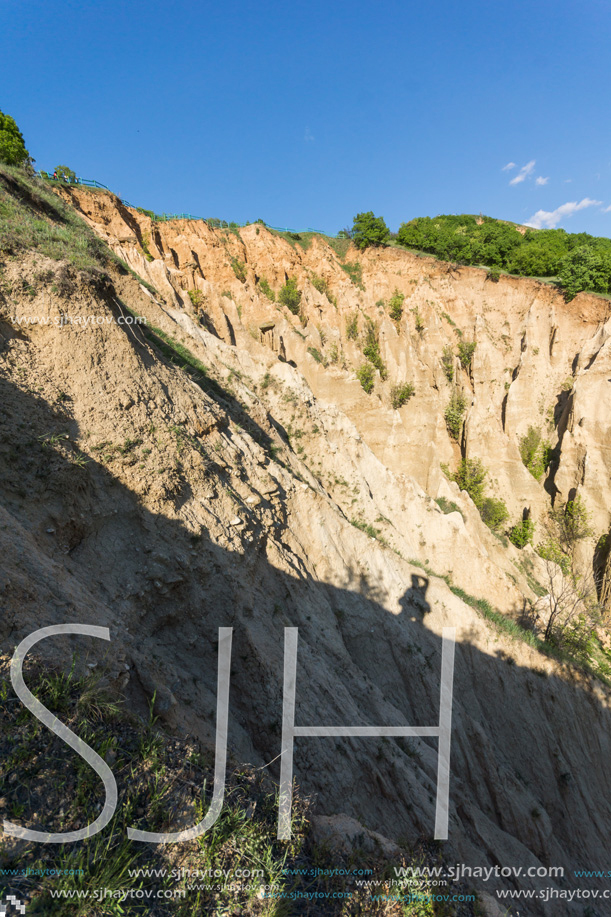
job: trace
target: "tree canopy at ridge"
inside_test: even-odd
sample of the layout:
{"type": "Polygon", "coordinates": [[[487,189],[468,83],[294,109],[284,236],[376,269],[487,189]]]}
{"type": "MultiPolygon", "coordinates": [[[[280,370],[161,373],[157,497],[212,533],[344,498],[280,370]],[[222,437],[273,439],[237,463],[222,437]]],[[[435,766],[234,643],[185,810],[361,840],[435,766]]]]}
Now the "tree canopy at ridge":
{"type": "Polygon", "coordinates": [[[0,111],[0,161],[8,165],[19,165],[31,159],[25,145],[24,139],[14,119],[0,111]]]}
{"type": "Polygon", "coordinates": [[[416,218],[406,223],[402,223],[396,236],[396,241],[403,246],[432,254],[441,259],[467,265],[480,265],[518,275],[558,279],[569,298],[584,290],[611,295],[611,239],[592,236],[586,233],[568,233],[563,229],[548,229],[542,230],[519,226],[490,218],[464,214],[416,218]]]}

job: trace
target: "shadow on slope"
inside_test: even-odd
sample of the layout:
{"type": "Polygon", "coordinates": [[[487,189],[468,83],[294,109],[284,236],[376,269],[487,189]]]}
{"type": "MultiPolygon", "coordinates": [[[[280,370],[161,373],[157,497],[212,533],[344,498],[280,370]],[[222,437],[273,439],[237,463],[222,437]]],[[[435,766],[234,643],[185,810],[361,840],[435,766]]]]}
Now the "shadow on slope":
{"type": "MultiPolygon", "coordinates": [[[[121,682],[133,708],[145,714],[152,697],[167,728],[177,735],[192,735],[209,747],[214,735],[218,627],[234,627],[231,679],[229,745],[235,760],[266,768],[275,781],[279,775],[284,628],[299,627],[296,724],[301,725],[437,725],[439,713],[440,640],[427,619],[452,625],[456,607],[430,597],[430,580],[396,561],[410,579],[395,615],[380,603],[385,597],[362,567],[345,568],[342,587],[316,580],[289,539],[253,522],[250,543],[237,532],[226,549],[211,541],[203,528],[194,542],[192,530],[170,515],[153,514],[100,462],[78,463],[52,439],[68,430],[71,441],[80,432],[65,411],[1,378],[0,401],[3,407],[0,455],[0,496],[7,513],[0,536],[4,554],[0,641],[7,652],[36,628],[75,621],[109,626],[113,639],[109,666],[129,665],[129,681],[121,682]],[[273,540],[292,574],[277,568],[267,557],[273,540]],[[52,567],[54,578],[35,578],[52,567]]],[[[611,776],[610,719],[606,699],[596,687],[519,666],[512,656],[482,648],[493,638],[480,628],[470,633],[464,627],[457,647],[450,794],[450,839],[443,845],[445,862],[458,860],[473,866],[565,866],[567,887],[573,886],[572,868],[604,869],[611,814],[607,790],[611,776]]],[[[295,778],[304,794],[316,793],[318,815],[345,813],[370,828],[409,846],[432,836],[436,789],[436,741],[424,739],[302,738],[295,742],[295,778]]],[[[97,641],[65,638],[39,648],[53,660],[85,650],[94,661],[104,655],[97,641]]],[[[61,818],[44,813],[44,786],[15,820],[58,830],[61,818]]],[[[340,914],[342,905],[327,901],[324,914],[340,914]]],[[[532,881],[509,880],[510,887],[534,887],[532,881]]],[[[27,778],[36,785],[36,767],[27,778]]]]}

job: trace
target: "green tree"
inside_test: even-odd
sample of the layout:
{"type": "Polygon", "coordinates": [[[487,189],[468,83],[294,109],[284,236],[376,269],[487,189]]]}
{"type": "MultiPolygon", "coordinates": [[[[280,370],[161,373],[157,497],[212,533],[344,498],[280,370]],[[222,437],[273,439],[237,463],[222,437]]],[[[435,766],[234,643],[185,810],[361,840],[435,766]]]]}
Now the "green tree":
{"type": "Polygon", "coordinates": [[[482,501],[480,508],[480,514],[482,519],[487,526],[494,531],[498,531],[508,519],[509,513],[505,502],[501,500],[489,497],[485,497],[482,501]]]}
{"type": "Polygon", "coordinates": [[[55,168],[55,172],[59,180],[67,182],[74,182],[76,179],[76,173],[72,169],[65,165],[59,165],[55,168]]]}
{"type": "Polygon", "coordinates": [[[572,299],[580,292],[586,290],[602,293],[607,293],[611,288],[611,252],[604,250],[604,248],[591,245],[583,245],[570,252],[563,262],[559,277],[562,286],[568,299],[572,299]]]}
{"type": "Polygon", "coordinates": [[[549,466],[552,459],[553,450],[549,443],[544,442],[539,431],[531,425],[525,435],[520,438],[520,454],[524,465],[537,480],[539,481],[549,466]]]}
{"type": "Polygon", "coordinates": [[[364,363],[357,369],[356,374],[358,379],[366,393],[370,394],[373,390],[375,382],[375,372],[371,363],[364,363]]]}
{"type": "Polygon", "coordinates": [[[354,312],[347,321],[346,326],[346,335],[349,340],[357,340],[358,336],[358,313],[354,312]]]}
{"type": "Polygon", "coordinates": [[[594,534],[591,524],[591,516],[579,494],[573,500],[569,500],[563,505],[552,509],[550,513],[550,520],[555,530],[556,539],[564,554],[572,559],[578,542],[590,537],[594,534]]]}
{"type": "Polygon", "coordinates": [[[529,519],[525,519],[512,527],[508,533],[508,538],[516,547],[521,548],[532,542],[534,531],[534,522],[529,519]]]}
{"type": "Polygon", "coordinates": [[[535,606],[538,621],[544,627],[543,638],[545,642],[565,649],[581,658],[590,656],[595,646],[596,629],[600,625],[604,611],[597,599],[597,583],[592,574],[578,575],[561,567],[553,561],[545,558],[546,576],[544,581],[545,595],[539,599],[535,606]]]}
{"type": "Polygon", "coordinates": [[[406,296],[397,289],[396,288],[393,295],[389,301],[389,311],[391,319],[396,322],[399,322],[402,316],[403,310],[403,304],[406,296]]]}
{"type": "Polygon", "coordinates": [[[458,344],[458,354],[460,361],[462,367],[466,369],[470,367],[473,355],[477,346],[476,342],[468,342],[460,340],[458,344]]]}
{"type": "Polygon", "coordinates": [[[462,428],[463,418],[467,404],[466,399],[462,393],[457,390],[454,390],[444,413],[444,417],[448,431],[455,440],[458,440],[462,428]]]}
{"type": "Polygon", "coordinates": [[[488,472],[483,465],[480,459],[462,459],[457,471],[452,475],[452,479],[457,483],[461,490],[466,491],[479,509],[482,506],[486,480],[488,472]]]}
{"type": "Polygon", "coordinates": [[[288,278],[285,285],[281,289],[278,295],[278,300],[290,310],[294,314],[298,316],[302,297],[301,291],[297,288],[297,283],[295,278],[288,278]]]}
{"type": "Polygon", "coordinates": [[[391,389],[391,402],[393,409],[397,410],[410,400],[409,399],[415,394],[415,388],[413,384],[409,383],[405,383],[401,385],[395,386],[391,389]]]}
{"type": "Polygon", "coordinates": [[[18,128],[16,123],[12,117],[0,111],[0,162],[10,165],[21,165],[31,161],[31,157],[25,146],[24,138],[18,128]]]}
{"type": "Polygon", "coordinates": [[[387,241],[390,235],[390,231],[387,226],[383,217],[376,217],[372,211],[362,213],[358,213],[354,219],[351,234],[352,239],[355,245],[361,250],[371,246],[375,246],[380,245],[387,241]]]}
{"type": "Polygon", "coordinates": [[[445,376],[450,384],[453,380],[454,376],[454,354],[451,345],[445,345],[443,349],[441,360],[445,376]]]}
{"type": "Polygon", "coordinates": [[[571,568],[570,558],[565,554],[557,541],[553,537],[549,536],[546,540],[537,545],[536,551],[542,559],[557,564],[565,575],[569,575],[571,568]]]}
{"type": "Polygon", "coordinates": [[[382,379],[386,379],[387,375],[387,370],[380,353],[378,330],[376,326],[371,319],[367,318],[367,324],[365,332],[365,341],[363,349],[363,354],[378,370],[382,379]]]}

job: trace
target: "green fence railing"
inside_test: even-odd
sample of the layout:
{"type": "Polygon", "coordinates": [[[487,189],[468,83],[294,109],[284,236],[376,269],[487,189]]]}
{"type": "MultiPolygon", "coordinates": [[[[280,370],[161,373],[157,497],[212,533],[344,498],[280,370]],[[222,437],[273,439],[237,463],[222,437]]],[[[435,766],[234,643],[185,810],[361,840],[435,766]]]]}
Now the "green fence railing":
{"type": "MultiPolygon", "coordinates": [[[[205,222],[211,228],[230,229],[246,227],[260,221],[248,221],[243,223],[221,220],[217,218],[206,218],[187,213],[166,213],[158,214],[144,208],[137,207],[124,199],[120,199],[122,204],[147,215],[155,222],[165,222],[182,219],[205,222]]],[[[56,185],[76,186],[81,185],[111,191],[107,186],[94,180],[77,177],[72,180],[59,178],[55,179],[49,173],[43,171],[36,173],[39,177],[56,185]]],[[[275,231],[297,235],[304,233],[313,233],[332,238],[337,238],[336,234],[327,233],[321,230],[310,228],[299,230],[286,227],[277,227],[263,222],[264,227],[275,231]]]]}
{"type": "Polygon", "coordinates": [[[49,173],[37,172],[38,177],[57,185],[84,185],[110,191],[108,187],[96,181],[79,177],[76,177],[72,180],[61,178],[54,179],[49,173]]]}

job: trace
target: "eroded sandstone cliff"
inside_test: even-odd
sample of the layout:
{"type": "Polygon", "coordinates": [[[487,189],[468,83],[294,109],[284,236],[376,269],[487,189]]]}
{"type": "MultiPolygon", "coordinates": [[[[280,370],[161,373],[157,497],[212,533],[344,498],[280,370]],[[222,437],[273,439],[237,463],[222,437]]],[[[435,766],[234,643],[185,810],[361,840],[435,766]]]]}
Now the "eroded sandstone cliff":
{"type": "MultiPolygon", "coordinates": [[[[213,742],[218,627],[234,627],[229,746],[236,759],[264,766],[280,754],[284,627],[299,626],[298,724],[436,724],[438,709],[441,629],[457,627],[448,862],[558,865],[605,869],[611,811],[609,692],[600,682],[497,630],[440,578],[512,616],[520,614],[542,567],[536,552],[505,544],[484,525],[472,501],[440,469],[465,455],[481,458],[490,471],[490,492],[506,501],[515,521],[527,508],[539,523],[555,495],[583,494],[598,534],[609,531],[611,505],[607,386],[610,378],[609,302],[583,294],[568,305],[548,284],[507,278],[492,283],[483,270],[456,268],[397,249],[341,255],[320,237],[303,249],[257,225],[235,232],[212,230],[199,222],[156,223],[107,194],[65,191],[85,219],[153,290],[116,267],[96,286],[67,265],[58,284],[58,263],[30,252],[6,261],[1,309],[3,435],[0,450],[2,593],[0,639],[5,652],[37,627],[74,620],[107,625],[114,637],[108,660],[117,683],[142,710],[156,691],[157,709],[168,727],[213,742]],[[535,481],[520,459],[519,439],[534,424],[557,446],[558,461],[543,481],[535,481]],[[367,318],[375,323],[387,376],[367,395],[356,377],[367,318]],[[450,438],[443,415],[454,386],[463,391],[469,406],[460,444],[450,438]],[[299,317],[264,295],[261,280],[277,291],[292,276],[303,293],[299,317]],[[467,370],[455,359],[451,384],[442,366],[443,349],[463,340],[478,344],[467,370]],[[412,382],[416,394],[398,411],[390,403],[392,386],[412,382]],[[401,321],[390,319],[386,303],[397,289],[406,296],[401,321]],[[362,279],[356,284],[343,265],[359,261],[362,279]],[[461,512],[443,513],[434,499],[454,501],[461,512]],[[50,279],[26,289],[20,281],[47,273],[50,279]],[[148,327],[120,322],[131,313],[145,317],[148,327]],[[361,340],[346,333],[355,316],[361,340]],[[191,355],[185,369],[180,347],[191,355]]],[[[433,834],[437,760],[435,740],[299,739],[295,759],[296,777],[306,792],[316,792],[319,815],[348,815],[387,837],[409,841],[433,834]]],[[[95,641],[79,641],[80,652],[101,656],[95,641]]]]}

